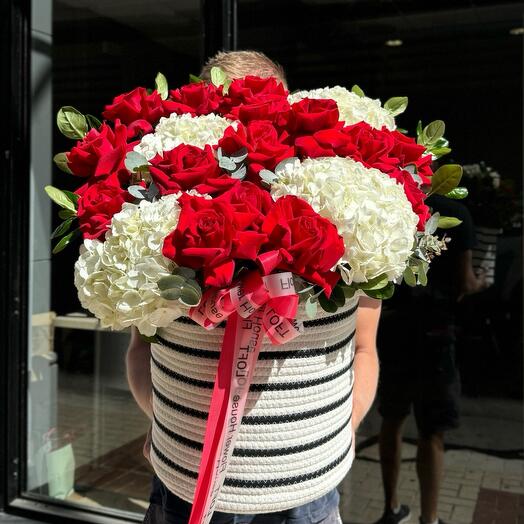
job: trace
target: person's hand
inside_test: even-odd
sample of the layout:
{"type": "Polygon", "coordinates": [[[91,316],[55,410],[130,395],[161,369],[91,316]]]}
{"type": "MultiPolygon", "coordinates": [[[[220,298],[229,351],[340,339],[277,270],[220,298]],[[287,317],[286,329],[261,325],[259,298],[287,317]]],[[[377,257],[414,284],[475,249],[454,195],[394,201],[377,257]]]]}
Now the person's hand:
{"type": "Polygon", "coordinates": [[[151,465],[150,451],[151,447],[151,436],[152,426],[150,426],[146,435],[146,438],[143,447],[143,455],[151,465]]]}

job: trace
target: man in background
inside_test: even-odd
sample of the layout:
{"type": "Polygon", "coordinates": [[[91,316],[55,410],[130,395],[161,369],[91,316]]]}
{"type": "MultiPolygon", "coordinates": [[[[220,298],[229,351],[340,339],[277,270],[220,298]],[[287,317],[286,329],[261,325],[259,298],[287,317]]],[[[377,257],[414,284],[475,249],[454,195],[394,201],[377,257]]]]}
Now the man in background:
{"type": "Polygon", "coordinates": [[[462,203],[435,194],[426,201],[431,208],[442,215],[456,217],[463,222],[458,226],[445,232],[450,239],[445,252],[431,263],[428,287],[409,288],[402,284],[383,312],[378,340],[379,357],[381,368],[378,395],[378,409],[383,418],[379,438],[380,458],[385,498],[385,512],[377,524],[399,524],[410,519],[410,508],[399,500],[397,492],[400,470],[403,426],[412,406],[419,435],[417,447],[416,467],[420,490],[421,524],[444,524],[438,517],[438,499],[444,464],[444,433],[459,426],[460,379],[455,362],[455,309],[464,295],[478,292],[486,288],[485,275],[475,275],[472,262],[472,249],[475,244],[474,226],[468,210],[462,203]]]}

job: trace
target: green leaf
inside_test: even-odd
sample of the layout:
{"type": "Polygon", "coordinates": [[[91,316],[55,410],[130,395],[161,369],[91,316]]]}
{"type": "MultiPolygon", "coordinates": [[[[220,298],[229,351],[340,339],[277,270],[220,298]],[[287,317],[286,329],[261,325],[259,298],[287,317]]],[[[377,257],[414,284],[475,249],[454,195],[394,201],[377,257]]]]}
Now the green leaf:
{"type": "Polygon", "coordinates": [[[445,130],[445,123],[441,120],[435,120],[429,124],[425,127],[422,133],[425,143],[425,144],[430,145],[434,144],[443,137],[445,130]]]}
{"type": "Polygon", "coordinates": [[[408,266],[404,271],[403,276],[405,281],[407,285],[411,287],[415,287],[417,282],[416,279],[415,275],[412,269],[408,266]]]}
{"type": "Polygon", "coordinates": [[[434,193],[444,195],[456,188],[459,183],[462,176],[462,166],[455,164],[447,164],[439,168],[432,177],[432,183],[429,195],[434,193]]]}
{"type": "Polygon", "coordinates": [[[418,279],[418,284],[422,286],[426,286],[428,282],[427,276],[427,272],[425,267],[422,263],[419,267],[419,271],[417,275],[418,279]]]}
{"type": "Polygon", "coordinates": [[[65,152],[64,152],[56,154],[53,158],[53,160],[56,166],[62,171],[69,174],[73,174],[68,165],[67,156],[65,152]]]}
{"type": "Polygon", "coordinates": [[[446,194],[445,196],[452,199],[463,199],[467,197],[468,195],[468,191],[466,187],[456,187],[456,188],[446,194]]]}
{"type": "Polygon", "coordinates": [[[232,81],[232,80],[228,78],[224,81],[223,86],[223,93],[226,94],[228,93],[230,85],[231,85],[232,81]]]}
{"type": "Polygon", "coordinates": [[[318,304],[317,300],[312,299],[312,297],[309,297],[306,302],[305,305],[305,309],[306,313],[309,318],[315,318],[317,314],[318,304]]]}
{"type": "Polygon", "coordinates": [[[62,190],[62,191],[69,199],[75,206],[76,209],[77,205],[77,204],[80,198],[81,197],[77,194],[73,192],[66,190],[62,190]]]}
{"type": "Polygon", "coordinates": [[[319,296],[318,301],[320,305],[326,312],[333,313],[337,311],[338,307],[335,302],[327,298],[324,293],[323,293],[319,296]]]}
{"type": "Polygon", "coordinates": [[[181,288],[177,288],[173,287],[174,288],[170,288],[162,290],[160,294],[164,299],[169,300],[178,300],[180,297],[182,292],[181,288]]]}
{"type": "Polygon", "coordinates": [[[189,74],[189,82],[192,83],[198,83],[203,82],[203,79],[198,76],[191,74],[189,74]]]}
{"type": "Polygon", "coordinates": [[[73,211],[69,209],[61,209],[58,213],[59,218],[60,218],[63,220],[65,220],[72,217],[76,217],[76,211],[73,211]]]}
{"type": "Polygon", "coordinates": [[[435,148],[432,148],[428,151],[432,154],[437,158],[439,158],[445,155],[451,153],[452,149],[448,147],[439,147],[435,148]]]}
{"type": "Polygon", "coordinates": [[[425,225],[425,234],[429,235],[433,235],[434,234],[438,227],[438,223],[440,216],[441,215],[437,212],[436,212],[429,218],[425,225]]]}
{"type": "Polygon", "coordinates": [[[71,241],[75,235],[75,233],[79,230],[75,230],[62,237],[52,250],[52,254],[56,254],[63,250],[71,241]]]}
{"type": "Polygon", "coordinates": [[[387,275],[383,274],[368,281],[369,282],[359,283],[358,286],[359,288],[365,291],[370,290],[378,290],[383,288],[388,285],[389,281],[387,275]]]}
{"type": "Polygon", "coordinates": [[[49,185],[44,188],[48,196],[57,204],[61,207],[68,209],[72,211],[76,211],[75,206],[68,196],[62,191],[50,185],[49,185]]]}
{"type": "Polygon", "coordinates": [[[85,116],[72,106],[64,106],[58,111],[56,120],[58,128],[62,134],[68,138],[75,139],[82,139],[88,131],[88,124],[85,116]]]}
{"type": "Polygon", "coordinates": [[[58,226],[53,232],[51,236],[51,239],[57,238],[61,236],[67,232],[70,228],[73,221],[75,217],[72,217],[67,219],[58,226]]]}
{"type": "Polygon", "coordinates": [[[332,291],[332,293],[329,299],[335,303],[337,307],[343,307],[345,304],[346,299],[343,288],[340,286],[336,286],[332,291]]]}
{"type": "Polygon", "coordinates": [[[211,70],[211,82],[217,87],[221,86],[225,84],[227,80],[227,76],[226,74],[221,68],[217,67],[213,67],[211,70]]]}
{"type": "Polygon", "coordinates": [[[173,273],[175,275],[179,275],[185,279],[194,279],[196,275],[195,271],[191,268],[181,266],[174,268],[173,273]]]}
{"type": "Polygon", "coordinates": [[[132,173],[143,166],[148,166],[148,161],[144,156],[137,152],[133,151],[129,151],[126,155],[124,163],[127,170],[132,173]]]}
{"type": "Polygon", "coordinates": [[[160,96],[162,100],[166,100],[168,97],[168,83],[166,78],[162,73],[158,72],[155,79],[155,83],[156,89],[160,96]]]}
{"type": "Polygon", "coordinates": [[[179,299],[181,303],[187,306],[194,306],[198,305],[201,299],[201,292],[198,290],[191,286],[184,286],[181,291],[180,299],[179,299]]]}
{"type": "Polygon", "coordinates": [[[463,222],[462,221],[455,217],[450,217],[442,216],[439,218],[438,227],[441,229],[449,229],[457,226],[461,224],[463,222]]]}
{"type": "Polygon", "coordinates": [[[387,100],[384,105],[384,109],[388,110],[392,116],[396,116],[404,112],[408,105],[408,97],[394,97],[387,100]]]}
{"type": "Polygon", "coordinates": [[[353,298],[356,292],[356,291],[355,287],[343,285],[342,287],[344,294],[347,299],[353,298]]]}
{"type": "Polygon", "coordinates": [[[417,136],[418,136],[422,134],[423,127],[422,126],[422,122],[419,120],[417,124],[416,131],[417,136]]]}
{"type": "Polygon", "coordinates": [[[359,96],[360,97],[364,97],[365,95],[363,90],[356,84],[352,86],[351,91],[353,93],[359,96]]]}
{"type": "Polygon", "coordinates": [[[175,288],[180,288],[184,286],[186,282],[186,280],[183,276],[179,275],[169,275],[159,279],[157,283],[159,289],[162,291],[175,288]]]}
{"type": "Polygon", "coordinates": [[[100,120],[94,116],[87,113],[86,118],[87,122],[90,127],[97,130],[100,128],[102,124],[100,120]]]}
{"type": "Polygon", "coordinates": [[[365,293],[372,298],[383,300],[389,299],[393,296],[395,288],[393,282],[389,282],[387,286],[381,289],[377,290],[365,290],[365,293]]]}

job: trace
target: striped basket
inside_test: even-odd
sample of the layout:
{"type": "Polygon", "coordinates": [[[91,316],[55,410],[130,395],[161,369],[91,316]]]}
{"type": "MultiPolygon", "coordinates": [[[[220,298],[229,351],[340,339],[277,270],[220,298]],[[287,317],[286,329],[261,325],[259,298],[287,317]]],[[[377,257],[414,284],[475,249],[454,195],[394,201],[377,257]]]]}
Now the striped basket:
{"type": "MultiPolygon", "coordinates": [[[[354,457],[354,447],[351,428],[354,342],[357,302],[355,297],[335,314],[320,313],[315,320],[306,320],[304,333],[282,347],[263,343],[233,456],[216,508],[222,512],[251,514],[280,511],[304,504],[320,497],[336,487],[348,472],[354,457]]],[[[153,384],[153,406],[154,416],[151,459],[155,472],[170,491],[186,501],[192,502],[202,451],[206,422],[224,329],[219,327],[212,331],[206,331],[188,319],[182,318],[160,332],[160,343],[152,345],[151,369],[153,384]]]]}
{"type": "Polygon", "coordinates": [[[476,246],[473,250],[473,265],[476,272],[483,270],[486,274],[486,281],[488,285],[493,285],[495,281],[495,272],[498,236],[503,232],[500,228],[492,228],[480,226],[475,227],[477,242],[476,246]]]}

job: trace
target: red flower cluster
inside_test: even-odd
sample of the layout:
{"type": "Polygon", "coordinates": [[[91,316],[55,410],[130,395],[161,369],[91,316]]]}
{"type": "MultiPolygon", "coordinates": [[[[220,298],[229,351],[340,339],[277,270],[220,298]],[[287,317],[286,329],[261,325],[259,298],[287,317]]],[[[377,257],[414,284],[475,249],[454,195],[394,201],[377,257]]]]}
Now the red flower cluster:
{"type": "Polygon", "coordinates": [[[324,288],[328,297],[340,274],[330,271],[344,252],[344,244],[335,227],[327,220],[321,217],[304,201],[295,197],[284,197],[274,202],[268,193],[251,182],[241,182],[217,198],[209,199],[184,194],[180,199],[181,211],[177,227],[164,241],[163,254],[181,266],[189,267],[203,272],[204,286],[224,287],[231,284],[236,268],[248,261],[258,264],[264,274],[269,274],[276,269],[289,270],[324,288]]]}
{"type": "Polygon", "coordinates": [[[131,177],[124,164],[125,157],[143,134],[151,133],[161,117],[174,113],[196,116],[214,113],[239,122],[236,127],[229,127],[217,146],[201,148],[184,144],[158,155],[149,162],[149,174],[162,195],[195,189],[198,193],[213,195],[213,200],[185,195],[179,200],[182,209],[178,226],[166,239],[163,253],[178,264],[202,271],[206,286],[223,286],[230,283],[239,263],[257,265],[267,274],[276,269],[289,270],[324,288],[328,295],[340,276],[331,270],[344,252],[344,245],[334,226],[314,212],[308,204],[298,198],[286,197],[274,202],[261,185],[260,170],[272,170],[284,159],[294,157],[348,156],[368,166],[378,168],[402,184],[423,229],[429,214],[422,191],[410,171],[415,172],[422,184],[429,184],[431,175],[431,157],[424,155],[424,148],[397,131],[377,130],[364,123],[343,127],[335,101],[305,99],[290,106],[286,88],[275,79],[248,76],[233,81],[227,90],[204,82],[189,84],[169,92],[168,100],[163,100],[157,92],[140,87],[118,96],[105,109],[103,116],[114,123],[104,122],[99,129],[93,129],[66,154],[69,167],[76,176],[86,178],[86,183],[77,192],[80,197],[78,215],[85,238],[103,238],[112,217],[131,196],[127,191],[131,177]],[[216,148],[221,148],[223,155],[232,156],[240,150],[246,150],[246,181],[240,182],[219,166],[216,148]]]}

